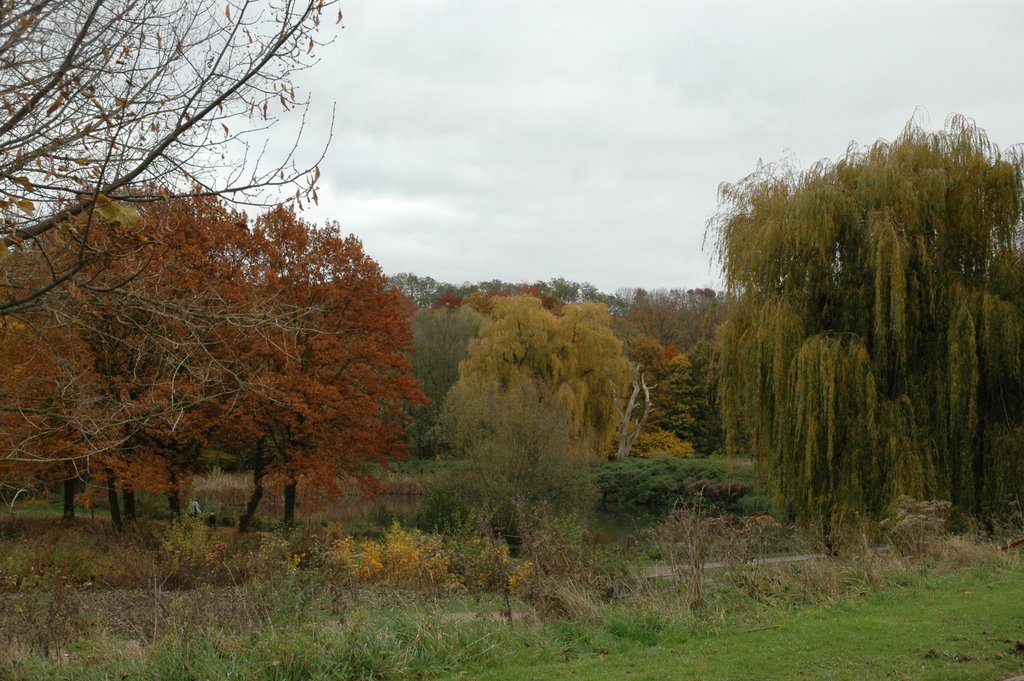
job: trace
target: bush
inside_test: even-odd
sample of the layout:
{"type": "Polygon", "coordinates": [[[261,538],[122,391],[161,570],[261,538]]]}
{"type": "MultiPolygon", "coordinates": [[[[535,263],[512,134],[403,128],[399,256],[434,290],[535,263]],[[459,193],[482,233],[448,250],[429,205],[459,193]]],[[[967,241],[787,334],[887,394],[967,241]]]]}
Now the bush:
{"type": "Polygon", "coordinates": [[[671,432],[656,428],[648,428],[642,431],[631,451],[631,455],[641,457],[659,456],[688,457],[694,456],[695,450],[691,443],[684,441],[671,432]]]}
{"type": "Polygon", "coordinates": [[[938,500],[928,501],[917,500],[906,496],[900,496],[896,502],[892,514],[881,523],[882,528],[886,530],[894,546],[904,555],[918,559],[930,557],[936,553],[942,545],[952,505],[949,501],[938,500]]]}
{"type": "Polygon", "coordinates": [[[443,483],[432,487],[428,490],[416,515],[415,523],[418,528],[427,532],[450,533],[456,531],[466,523],[470,515],[470,509],[464,499],[455,486],[449,483],[443,483]]]}
{"type": "Polygon", "coordinates": [[[453,449],[464,458],[454,480],[458,492],[479,510],[482,517],[496,532],[516,534],[514,502],[520,500],[530,504],[546,502],[556,505],[559,511],[589,511],[593,508],[595,493],[590,467],[585,463],[586,455],[572,439],[572,421],[570,413],[546,386],[523,379],[511,386],[507,392],[501,392],[486,384],[458,384],[449,395],[445,405],[444,420],[453,449]]]}
{"type": "Polygon", "coordinates": [[[519,595],[537,608],[538,614],[548,617],[586,618],[595,616],[599,602],[613,595],[614,587],[612,577],[604,568],[591,537],[576,514],[557,513],[549,504],[526,505],[518,502],[515,507],[520,535],[519,555],[526,561],[523,565],[528,567],[516,580],[519,595]]]}
{"type": "MultiPolygon", "coordinates": [[[[605,508],[666,510],[678,506],[692,506],[702,501],[722,510],[737,510],[741,500],[750,490],[752,481],[748,476],[743,480],[727,479],[727,468],[724,461],[711,459],[699,460],[662,456],[645,459],[633,458],[602,464],[595,469],[600,502],[605,508]]],[[[741,477],[733,473],[730,478],[741,477]]]]}
{"type": "Polygon", "coordinates": [[[405,530],[396,521],[382,540],[365,539],[357,542],[352,537],[343,537],[335,542],[330,560],[334,573],[344,581],[360,581],[368,583],[384,583],[405,588],[427,588],[437,590],[452,587],[457,581],[450,571],[450,560],[445,551],[440,536],[424,534],[417,530],[405,530]]]}
{"type": "Polygon", "coordinates": [[[218,540],[204,521],[191,515],[184,515],[167,525],[161,538],[161,547],[163,555],[177,585],[192,585],[198,582],[205,582],[213,578],[223,561],[227,547],[225,542],[218,540]]]}

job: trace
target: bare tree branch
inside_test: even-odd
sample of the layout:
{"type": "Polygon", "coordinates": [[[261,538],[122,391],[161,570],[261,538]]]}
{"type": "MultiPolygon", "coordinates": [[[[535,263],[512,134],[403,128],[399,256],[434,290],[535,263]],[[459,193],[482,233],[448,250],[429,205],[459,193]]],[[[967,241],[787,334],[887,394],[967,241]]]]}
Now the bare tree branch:
{"type": "MultiPolygon", "coordinates": [[[[268,194],[290,186],[289,195],[299,201],[315,197],[320,157],[300,166],[296,158],[297,142],[268,164],[263,154],[251,158],[246,151],[252,142],[262,139],[280,113],[306,110],[308,98],[299,97],[290,77],[315,63],[318,28],[333,0],[43,0],[28,4],[15,0],[0,0],[0,250],[21,249],[80,214],[101,214],[103,221],[131,225],[137,213],[123,207],[172,197],[219,194],[249,203],[277,203],[280,197],[268,194]]],[[[16,310],[77,275],[83,264],[103,255],[86,236],[81,236],[78,259],[62,259],[50,280],[29,290],[0,290],[0,313],[16,310]]],[[[7,270],[7,259],[0,259],[0,270],[7,270]]]]}

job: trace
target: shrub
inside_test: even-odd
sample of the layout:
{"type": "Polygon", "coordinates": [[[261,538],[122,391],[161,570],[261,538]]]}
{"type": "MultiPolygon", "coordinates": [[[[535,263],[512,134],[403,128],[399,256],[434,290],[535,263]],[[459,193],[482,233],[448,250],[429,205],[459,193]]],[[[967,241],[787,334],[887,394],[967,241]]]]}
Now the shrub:
{"type": "Polygon", "coordinates": [[[548,504],[528,505],[519,502],[515,507],[520,535],[519,555],[529,564],[514,578],[519,594],[537,607],[539,614],[551,617],[591,617],[597,612],[597,603],[613,594],[612,580],[604,570],[595,546],[577,515],[560,513],[548,504]]]}
{"type": "Polygon", "coordinates": [[[667,510],[679,505],[692,506],[702,499],[723,510],[735,510],[741,500],[750,490],[749,477],[743,482],[734,479],[726,480],[727,468],[724,461],[714,460],[681,459],[677,457],[660,456],[647,459],[633,458],[602,464],[596,468],[595,475],[601,504],[606,508],[667,510]]]}
{"type": "Polygon", "coordinates": [[[658,456],[689,457],[694,456],[695,450],[691,443],[681,439],[671,432],[656,428],[648,428],[642,431],[631,451],[632,455],[640,457],[658,456]]]}
{"type": "Polygon", "coordinates": [[[351,582],[356,580],[368,583],[379,582],[407,588],[429,588],[435,590],[451,588],[459,581],[450,570],[451,561],[439,536],[425,534],[417,530],[405,530],[396,521],[382,540],[365,539],[358,542],[350,537],[344,537],[335,541],[330,556],[330,565],[336,578],[351,582]]]}
{"type": "Polygon", "coordinates": [[[456,531],[466,523],[470,515],[470,509],[464,499],[455,486],[449,483],[443,483],[434,486],[429,489],[416,516],[416,524],[419,529],[430,532],[445,533],[451,533],[456,531]]]}
{"type": "Polygon", "coordinates": [[[689,484],[687,488],[688,495],[691,505],[700,503],[713,509],[719,509],[723,510],[733,508],[738,500],[749,492],[749,487],[743,484],[735,482],[724,482],[702,479],[689,484]]]}
{"type": "Polygon", "coordinates": [[[916,558],[926,558],[936,553],[944,535],[952,504],[948,501],[935,500],[929,501],[916,500],[906,496],[902,496],[897,499],[893,513],[880,524],[886,530],[894,545],[902,554],[916,558]]]}
{"type": "Polygon", "coordinates": [[[702,608],[704,589],[704,564],[709,548],[717,533],[714,521],[703,516],[698,509],[680,509],[675,510],[659,523],[645,531],[659,549],[663,561],[671,568],[673,576],[685,586],[688,607],[692,609],[702,608]]]}
{"type": "Polygon", "coordinates": [[[207,583],[213,579],[221,566],[227,549],[226,543],[218,539],[205,522],[198,517],[185,515],[166,525],[160,541],[160,546],[168,568],[178,584],[187,585],[198,583],[207,583]]]}
{"type": "Polygon", "coordinates": [[[548,502],[556,505],[560,511],[589,510],[593,507],[596,493],[586,459],[587,454],[572,437],[572,416],[553,391],[543,385],[529,380],[517,381],[507,392],[494,392],[485,384],[458,384],[450,394],[445,404],[444,421],[449,439],[463,460],[455,481],[458,492],[477,508],[494,530],[508,535],[516,534],[513,501],[520,499],[528,503],[548,502]]]}

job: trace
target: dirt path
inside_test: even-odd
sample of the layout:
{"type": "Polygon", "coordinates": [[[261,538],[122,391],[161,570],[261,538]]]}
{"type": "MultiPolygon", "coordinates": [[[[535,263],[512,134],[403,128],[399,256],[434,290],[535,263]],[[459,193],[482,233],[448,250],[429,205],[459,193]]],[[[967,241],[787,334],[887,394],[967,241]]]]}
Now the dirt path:
{"type": "MultiPolygon", "coordinates": [[[[803,562],[825,557],[825,553],[790,556],[784,556],[754,559],[748,562],[755,565],[765,565],[803,562]]],[[[650,579],[675,577],[677,570],[667,565],[656,565],[647,567],[643,571],[643,576],[650,579]]],[[[728,567],[729,563],[717,561],[704,563],[703,569],[707,570],[714,569],[722,569],[728,567]]]]}

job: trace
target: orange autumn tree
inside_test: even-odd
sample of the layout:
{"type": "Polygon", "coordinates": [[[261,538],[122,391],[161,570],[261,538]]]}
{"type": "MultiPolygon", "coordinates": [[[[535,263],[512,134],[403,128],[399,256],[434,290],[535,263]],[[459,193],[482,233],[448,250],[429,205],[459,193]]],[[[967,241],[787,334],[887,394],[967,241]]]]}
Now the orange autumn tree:
{"type": "MultiPolygon", "coordinates": [[[[0,319],[0,350],[5,358],[4,371],[0,372],[0,500],[10,504],[23,494],[30,493],[46,482],[57,480],[63,481],[66,499],[73,499],[77,481],[88,469],[88,452],[102,448],[109,439],[100,424],[104,422],[92,397],[95,376],[90,371],[91,359],[88,351],[70,329],[57,325],[38,310],[23,312],[0,319]]],[[[64,517],[73,517],[73,506],[65,503],[64,517]]]]}
{"type": "Polygon", "coordinates": [[[250,381],[252,375],[239,351],[248,338],[265,336],[268,328],[292,324],[297,315],[258,295],[249,267],[251,241],[246,216],[228,210],[220,201],[208,197],[164,202],[147,211],[145,218],[161,241],[149,253],[152,263],[136,285],[116,288],[112,295],[150,319],[149,329],[137,329],[145,339],[157,338],[150,359],[154,374],[150,383],[144,387],[137,407],[144,419],[127,438],[132,450],[123,470],[125,486],[138,485],[167,495],[172,512],[181,512],[183,492],[189,489],[192,476],[204,470],[203,452],[233,418],[232,410],[241,394],[258,388],[250,381]]]}
{"type": "Polygon", "coordinates": [[[108,391],[109,379],[98,371],[96,348],[104,348],[103,343],[91,344],[83,333],[84,312],[106,304],[94,295],[110,288],[101,273],[111,267],[121,270],[121,279],[131,279],[120,266],[137,255],[142,246],[136,236],[114,225],[88,223],[84,218],[70,218],[67,230],[59,230],[40,237],[50,247],[17,249],[5,254],[4,267],[28,287],[42,286],[54,268],[61,268],[58,255],[78,247],[67,235],[91,228],[102,229],[97,241],[103,244],[104,257],[87,257],[80,268],[80,283],[38,299],[5,316],[2,344],[8,361],[0,394],[0,411],[3,415],[3,467],[15,473],[14,479],[42,482],[63,481],[65,498],[64,515],[72,518],[77,483],[92,478],[105,481],[112,477],[104,459],[122,446],[126,420],[119,390],[108,391]],[[94,464],[100,464],[100,475],[94,475],[94,464]]]}
{"type": "Polygon", "coordinates": [[[305,311],[299,329],[281,329],[276,336],[254,345],[248,362],[260,368],[262,391],[250,393],[250,415],[259,435],[249,454],[254,481],[253,494],[239,525],[244,530],[249,527],[268,479],[281,482],[284,493],[284,522],[293,523],[299,483],[329,493],[336,490],[339,479],[359,472],[359,465],[367,461],[384,462],[405,453],[403,406],[408,402],[420,403],[426,400],[410,373],[411,329],[403,295],[388,287],[386,277],[354,236],[342,236],[336,223],[316,228],[282,207],[261,216],[254,225],[254,268],[260,290],[274,293],[281,302],[305,311]]]}
{"type": "MultiPolygon", "coordinates": [[[[136,226],[105,226],[104,258],[83,276],[81,285],[40,298],[40,305],[5,319],[1,341],[9,360],[25,370],[6,372],[0,403],[7,452],[32,452],[31,457],[7,455],[0,465],[0,484],[30,482],[65,480],[66,502],[72,502],[76,483],[85,480],[107,495],[115,528],[132,516],[136,490],[167,495],[176,512],[192,475],[204,471],[206,454],[213,446],[247,455],[255,480],[253,499],[242,525],[250,521],[266,479],[285,488],[287,520],[293,519],[298,488],[332,491],[342,476],[360,474],[365,460],[383,461],[404,453],[404,405],[425,400],[409,373],[409,311],[400,293],[387,290],[385,278],[354,237],[340,235],[336,226],[316,230],[283,208],[260,218],[251,231],[246,216],[230,212],[216,198],[193,198],[146,205],[136,226]]],[[[26,251],[15,255],[28,277],[46,262],[26,251]]]]}
{"type": "Polygon", "coordinates": [[[106,485],[115,529],[122,525],[117,490],[123,492],[125,519],[134,520],[134,492],[139,489],[168,496],[172,511],[180,512],[180,490],[187,488],[192,474],[201,469],[201,454],[209,439],[228,418],[227,409],[239,392],[248,389],[238,362],[232,360],[237,339],[277,320],[268,315],[246,275],[248,235],[245,216],[227,211],[215,198],[200,198],[161,202],[147,207],[137,228],[144,239],[99,268],[92,281],[75,296],[52,295],[45,299],[49,316],[65,323],[90,351],[95,401],[103,405],[102,419],[115,434],[109,446],[91,456],[91,464],[106,485]]]}

